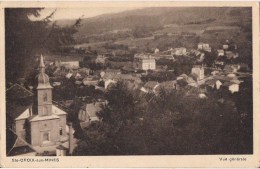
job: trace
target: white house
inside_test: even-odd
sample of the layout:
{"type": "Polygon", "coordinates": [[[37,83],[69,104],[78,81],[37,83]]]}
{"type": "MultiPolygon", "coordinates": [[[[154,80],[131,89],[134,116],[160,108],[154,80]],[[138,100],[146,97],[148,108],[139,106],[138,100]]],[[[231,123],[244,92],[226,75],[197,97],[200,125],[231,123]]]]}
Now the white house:
{"type": "Polygon", "coordinates": [[[198,49],[201,50],[202,50],[206,51],[211,52],[211,48],[210,48],[209,44],[205,43],[199,43],[198,45],[198,49]]]}
{"type": "Polygon", "coordinates": [[[194,66],[192,69],[191,73],[197,75],[198,77],[197,81],[198,80],[200,80],[204,79],[204,68],[202,66],[196,65],[198,66],[194,66]]]}
{"type": "Polygon", "coordinates": [[[223,49],[219,49],[217,50],[218,56],[224,56],[224,50],[223,49]]]}
{"type": "Polygon", "coordinates": [[[222,84],[222,82],[218,80],[217,80],[215,84],[216,84],[216,89],[219,90],[222,84]]]}
{"type": "Polygon", "coordinates": [[[223,86],[227,88],[232,94],[239,91],[239,84],[238,83],[226,82],[222,84],[224,85],[223,86]]]}
{"type": "Polygon", "coordinates": [[[138,69],[145,70],[155,70],[156,68],[156,63],[155,59],[151,58],[146,58],[148,59],[140,59],[137,61],[137,65],[138,69]]]}
{"type": "Polygon", "coordinates": [[[171,55],[177,55],[178,56],[185,55],[187,52],[186,48],[182,47],[178,48],[176,48],[171,50],[171,55]]]}
{"type": "Polygon", "coordinates": [[[64,61],[59,63],[64,66],[69,66],[71,68],[79,68],[79,61],[64,61]]]}
{"type": "Polygon", "coordinates": [[[70,79],[73,74],[70,72],[66,74],[66,78],[69,79],[70,79]]]}
{"type": "Polygon", "coordinates": [[[104,79],[104,86],[106,90],[110,84],[114,84],[118,82],[117,81],[110,79],[104,79]]]}
{"type": "Polygon", "coordinates": [[[154,51],[155,54],[160,52],[160,51],[157,47],[154,51]]]}

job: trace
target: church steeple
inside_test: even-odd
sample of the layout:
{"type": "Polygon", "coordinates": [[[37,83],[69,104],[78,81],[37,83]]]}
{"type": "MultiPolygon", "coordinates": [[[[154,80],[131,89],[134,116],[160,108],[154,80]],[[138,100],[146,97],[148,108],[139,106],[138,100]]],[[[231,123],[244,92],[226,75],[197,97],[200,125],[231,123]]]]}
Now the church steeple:
{"type": "Polygon", "coordinates": [[[45,66],[43,57],[41,54],[39,68],[39,73],[37,77],[38,82],[37,91],[37,97],[38,115],[42,116],[51,115],[52,113],[52,88],[50,84],[48,75],[46,74],[45,73],[45,66]]]}
{"type": "Polygon", "coordinates": [[[40,73],[44,73],[45,71],[45,66],[43,58],[43,56],[41,54],[40,61],[40,66],[39,64],[40,73]]]}
{"type": "Polygon", "coordinates": [[[49,78],[47,74],[45,74],[45,66],[42,54],[40,58],[39,73],[37,77],[38,79],[38,85],[37,89],[42,88],[53,88],[50,86],[49,79],[49,78]]]}

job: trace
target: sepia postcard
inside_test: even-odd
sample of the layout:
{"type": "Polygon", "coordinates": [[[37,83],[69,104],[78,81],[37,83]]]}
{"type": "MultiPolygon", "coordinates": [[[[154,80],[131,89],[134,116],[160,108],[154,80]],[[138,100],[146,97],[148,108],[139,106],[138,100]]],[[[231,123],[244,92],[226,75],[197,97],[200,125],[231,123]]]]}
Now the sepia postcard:
{"type": "Polygon", "coordinates": [[[1,37],[0,56],[0,94],[1,154],[0,163],[2,167],[97,167],[227,167],[260,167],[260,123],[260,69],[259,50],[260,46],[259,9],[259,2],[165,2],[161,1],[125,2],[0,2],[1,37]]]}

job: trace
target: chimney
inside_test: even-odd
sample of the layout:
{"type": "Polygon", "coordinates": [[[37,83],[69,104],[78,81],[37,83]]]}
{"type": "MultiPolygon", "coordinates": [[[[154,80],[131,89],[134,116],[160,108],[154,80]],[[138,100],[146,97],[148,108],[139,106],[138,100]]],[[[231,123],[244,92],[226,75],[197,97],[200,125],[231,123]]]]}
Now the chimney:
{"type": "Polygon", "coordinates": [[[73,142],[73,132],[72,123],[71,122],[68,124],[69,128],[69,154],[71,155],[73,151],[74,147],[73,142]]]}

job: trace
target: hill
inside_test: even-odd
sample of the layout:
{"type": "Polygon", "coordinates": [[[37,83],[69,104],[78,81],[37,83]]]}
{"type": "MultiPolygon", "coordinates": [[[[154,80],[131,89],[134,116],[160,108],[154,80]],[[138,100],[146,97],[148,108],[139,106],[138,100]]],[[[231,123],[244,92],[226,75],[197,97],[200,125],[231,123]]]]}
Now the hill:
{"type": "MultiPolygon", "coordinates": [[[[217,7],[210,7],[206,8],[200,7],[154,7],[150,8],[146,8],[110,14],[105,14],[90,18],[83,19],[81,28],[79,30],[78,37],[86,36],[103,33],[108,31],[126,29],[133,29],[138,26],[144,26],[154,28],[158,28],[164,25],[171,24],[194,24],[199,23],[205,21],[214,21],[214,23],[231,24],[238,23],[241,19],[250,17],[251,13],[250,8],[243,8],[217,7]]],[[[73,23],[73,20],[59,20],[57,23],[60,25],[68,25],[73,23]]]]}

